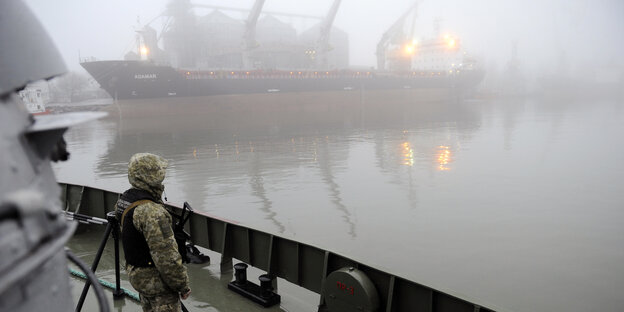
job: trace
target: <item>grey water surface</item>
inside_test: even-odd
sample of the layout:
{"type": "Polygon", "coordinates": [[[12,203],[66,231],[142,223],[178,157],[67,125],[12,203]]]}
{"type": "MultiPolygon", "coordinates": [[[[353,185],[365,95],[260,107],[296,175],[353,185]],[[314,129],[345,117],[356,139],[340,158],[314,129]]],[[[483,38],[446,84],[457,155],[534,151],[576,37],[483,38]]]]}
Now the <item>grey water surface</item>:
{"type": "MultiPolygon", "coordinates": [[[[360,95],[356,104],[345,105],[346,98],[319,99],[288,110],[278,106],[268,113],[254,105],[254,113],[247,112],[245,100],[233,95],[210,100],[219,103],[137,103],[110,104],[108,118],[73,128],[65,136],[71,156],[69,161],[54,165],[58,180],[121,192],[128,187],[126,174],[128,158],[136,152],[156,152],[171,161],[165,184],[168,201],[179,204],[186,200],[198,211],[333,251],[422,284],[511,311],[624,311],[624,162],[624,102],[620,100],[573,100],[540,99],[452,101],[423,103],[406,95],[393,103],[360,95]]],[[[271,102],[275,98],[265,98],[256,103],[271,102]]]]}

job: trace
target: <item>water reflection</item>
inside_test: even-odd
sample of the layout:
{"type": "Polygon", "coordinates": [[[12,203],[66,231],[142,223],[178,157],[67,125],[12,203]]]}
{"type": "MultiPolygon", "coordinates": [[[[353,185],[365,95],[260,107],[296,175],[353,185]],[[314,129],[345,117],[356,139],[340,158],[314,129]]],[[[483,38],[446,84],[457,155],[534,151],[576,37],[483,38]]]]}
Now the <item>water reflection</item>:
{"type": "Polygon", "coordinates": [[[412,167],[414,164],[414,152],[411,146],[410,142],[405,142],[401,144],[402,148],[403,160],[403,164],[407,166],[412,167]]]}
{"type": "Polygon", "coordinates": [[[336,181],[335,177],[337,166],[335,166],[331,153],[331,147],[329,146],[328,137],[319,144],[319,146],[318,163],[322,178],[326,186],[331,198],[331,200],[335,208],[340,212],[342,220],[347,224],[347,232],[350,237],[353,238],[357,237],[356,230],[356,226],[352,214],[343,202],[340,187],[336,181]]]}
{"type": "MultiPolygon", "coordinates": [[[[271,221],[277,229],[277,233],[284,233],[285,229],[284,225],[276,219],[277,213],[272,210],[272,201],[267,197],[267,193],[265,189],[262,171],[264,167],[261,161],[261,156],[256,153],[253,153],[253,149],[250,150],[251,156],[251,160],[249,173],[250,179],[249,183],[252,191],[252,195],[259,199],[260,207],[259,209],[265,214],[265,218],[271,221]]],[[[236,144],[236,152],[238,155],[238,144],[236,144]]]]}
{"type": "Polygon", "coordinates": [[[443,171],[451,170],[450,169],[447,165],[452,161],[451,156],[451,151],[449,150],[449,146],[438,146],[437,156],[438,170],[443,171]]]}

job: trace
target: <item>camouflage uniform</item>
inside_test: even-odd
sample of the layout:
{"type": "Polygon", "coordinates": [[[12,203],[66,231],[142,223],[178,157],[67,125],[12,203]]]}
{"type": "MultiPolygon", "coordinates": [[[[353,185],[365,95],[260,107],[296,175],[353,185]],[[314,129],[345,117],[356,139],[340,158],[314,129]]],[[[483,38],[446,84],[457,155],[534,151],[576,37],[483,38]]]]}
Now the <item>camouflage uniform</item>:
{"type": "MultiPolygon", "coordinates": [[[[135,209],[132,223],[137,230],[142,233],[149,247],[150,254],[154,262],[154,267],[137,267],[127,264],[127,270],[131,285],[140,293],[143,311],[158,312],[163,311],[180,311],[180,294],[184,294],[190,291],[186,267],[182,263],[172,229],[172,218],[159,199],[158,203],[151,201],[138,205],[135,209]]],[[[162,181],[164,180],[167,161],[156,155],[145,153],[140,153],[132,156],[128,166],[128,173],[129,181],[133,188],[149,192],[155,198],[160,199],[164,188],[162,181]]]]}

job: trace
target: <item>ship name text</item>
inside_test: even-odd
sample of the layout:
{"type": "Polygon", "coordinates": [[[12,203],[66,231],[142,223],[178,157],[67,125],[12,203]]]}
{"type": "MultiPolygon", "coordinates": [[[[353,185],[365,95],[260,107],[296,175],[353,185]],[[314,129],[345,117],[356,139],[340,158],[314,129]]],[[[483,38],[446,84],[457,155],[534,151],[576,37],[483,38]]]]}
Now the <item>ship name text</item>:
{"type": "Polygon", "coordinates": [[[135,74],[134,77],[136,79],[156,79],[157,77],[157,75],[155,74],[135,74]]]}

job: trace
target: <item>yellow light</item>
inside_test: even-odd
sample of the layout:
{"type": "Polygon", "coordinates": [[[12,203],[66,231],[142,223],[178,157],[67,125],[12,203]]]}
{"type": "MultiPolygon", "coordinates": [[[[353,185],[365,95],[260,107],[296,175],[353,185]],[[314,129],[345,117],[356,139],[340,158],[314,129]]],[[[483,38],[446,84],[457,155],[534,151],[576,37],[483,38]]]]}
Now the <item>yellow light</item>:
{"type": "Polygon", "coordinates": [[[407,44],[404,49],[404,52],[408,55],[413,55],[415,53],[416,49],[415,44],[407,44]]]}
{"type": "Polygon", "coordinates": [[[438,146],[438,150],[436,162],[438,163],[438,170],[442,171],[446,171],[450,170],[450,168],[446,166],[452,161],[451,157],[452,157],[451,151],[450,151],[448,146],[438,146]]]}
{"type": "Polygon", "coordinates": [[[451,39],[449,40],[448,41],[448,46],[450,47],[454,47],[456,43],[455,39],[451,39]]]}
{"type": "Polygon", "coordinates": [[[140,53],[143,55],[147,55],[149,52],[148,48],[144,46],[143,45],[140,49],[140,53]]]}
{"type": "Polygon", "coordinates": [[[414,152],[411,146],[410,142],[405,142],[401,143],[403,160],[402,164],[410,167],[414,165],[414,152]]]}

